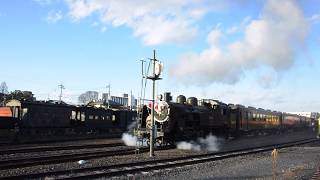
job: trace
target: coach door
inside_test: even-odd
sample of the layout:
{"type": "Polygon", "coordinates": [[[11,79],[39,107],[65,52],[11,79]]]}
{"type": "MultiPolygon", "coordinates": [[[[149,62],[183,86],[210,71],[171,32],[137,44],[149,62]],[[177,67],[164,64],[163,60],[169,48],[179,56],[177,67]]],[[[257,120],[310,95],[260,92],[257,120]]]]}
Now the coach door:
{"type": "Polygon", "coordinates": [[[241,108],[240,111],[239,115],[240,121],[240,129],[245,130],[249,129],[248,128],[247,126],[248,124],[248,116],[247,111],[243,111],[241,108]]]}

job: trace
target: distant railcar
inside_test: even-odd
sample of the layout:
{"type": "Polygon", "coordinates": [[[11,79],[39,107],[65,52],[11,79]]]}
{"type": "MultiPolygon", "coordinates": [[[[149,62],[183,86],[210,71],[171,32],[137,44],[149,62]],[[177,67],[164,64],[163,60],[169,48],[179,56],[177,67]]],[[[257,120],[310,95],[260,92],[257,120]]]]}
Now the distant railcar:
{"type": "Polygon", "coordinates": [[[281,120],[281,113],[279,112],[273,112],[269,110],[260,109],[262,108],[257,109],[253,107],[246,107],[242,105],[234,105],[230,104],[229,107],[231,110],[230,117],[232,126],[230,127],[233,131],[237,132],[242,131],[259,131],[263,130],[270,129],[280,128],[281,120]]]}
{"type": "Polygon", "coordinates": [[[11,100],[6,105],[6,107],[0,108],[0,115],[6,109],[7,114],[11,115],[8,117],[1,117],[0,122],[0,127],[8,129],[18,126],[21,134],[55,134],[82,133],[101,133],[105,134],[110,133],[120,133],[125,131],[128,125],[132,123],[136,116],[134,112],[129,110],[110,109],[106,108],[89,106],[79,106],[71,105],[56,101],[38,101],[34,102],[11,100]]]}
{"type": "MultiPolygon", "coordinates": [[[[206,136],[211,133],[217,135],[234,136],[238,136],[242,134],[252,134],[266,132],[272,132],[281,131],[294,128],[306,128],[310,127],[312,123],[312,119],[297,115],[288,114],[264,109],[231,104],[227,105],[224,103],[214,100],[207,99],[198,101],[194,96],[186,100],[185,96],[178,96],[176,102],[170,102],[171,98],[166,97],[171,95],[167,92],[162,100],[157,104],[155,105],[155,111],[156,141],[161,144],[171,144],[178,140],[191,140],[206,136]]],[[[146,105],[142,111],[143,113],[139,128],[135,133],[149,139],[149,135],[151,127],[151,116],[150,111],[146,110],[146,105]]]]}
{"type": "Polygon", "coordinates": [[[0,129],[12,129],[14,128],[16,123],[17,123],[17,119],[15,118],[13,118],[11,109],[8,107],[0,107],[0,129]]]}

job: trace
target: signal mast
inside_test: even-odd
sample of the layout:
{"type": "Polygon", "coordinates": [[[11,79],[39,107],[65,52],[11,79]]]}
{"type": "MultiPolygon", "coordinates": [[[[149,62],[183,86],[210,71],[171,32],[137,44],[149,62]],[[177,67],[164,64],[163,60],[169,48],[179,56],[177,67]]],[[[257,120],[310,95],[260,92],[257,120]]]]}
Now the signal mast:
{"type": "MultiPolygon", "coordinates": [[[[150,143],[149,141],[150,149],[150,157],[154,157],[154,153],[155,135],[156,137],[155,130],[155,95],[155,85],[157,80],[161,80],[160,76],[163,68],[163,66],[160,62],[160,61],[156,59],[156,52],[157,51],[153,50],[153,58],[149,58],[150,62],[149,63],[149,67],[152,65],[152,73],[150,76],[149,72],[149,68],[148,68],[146,72],[144,70],[144,60],[141,60],[142,64],[142,79],[141,86],[142,84],[141,90],[140,107],[142,111],[143,111],[144,98],[145,94],[146,82],[148,80],[152,80],[152,100],[148,100],[152,102],[151,113],[151,128],[149,129],[150,133],[149,132],[150,138],[149,136],[150,143]]],[[[140,117],[141,119],[142,117],[143,112],[142,113],[140,117]]]]}
{"type": "Polygon", "coordinates": [[[153,87],[152,90],[152,103],[151,116],[152,116],[150,134],[150,157],[153,157],[154,155],[154,144],[155,138],[154,140],[155,134],[155,127],[154,122],[155,112],[154,114],[155,108],[154,110],[155,104],[155,81],[162,79],[162,78],[159,77],[161,73],[162,69],[162,66],[156,58],[156,52],[157,51],[153,50],[153,59],[150,59],[150,60],[153,64],[153,71],[152,76],[149,76],[146,78],[152,80],[153,87]]]}

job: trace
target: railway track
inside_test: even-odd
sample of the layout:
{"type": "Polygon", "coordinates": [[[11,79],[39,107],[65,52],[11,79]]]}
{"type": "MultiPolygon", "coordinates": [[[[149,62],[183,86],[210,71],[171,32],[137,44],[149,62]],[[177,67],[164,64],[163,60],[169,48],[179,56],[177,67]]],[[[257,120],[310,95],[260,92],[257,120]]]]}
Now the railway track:
{"type": "Polygon", "coordinates": [[[106,177],[110,177],[123,175],[127,174],[143,172],[147,172],[153,170],[158,170],[175,167],[179,167],[188,165],[201,163],[229,158],[246,155],[264,152],[272,150],[275,148],[279,149],[294,146],[315,142],[320,140],[317,139],[307,139],[303,140],[280,144],[276,144],[254,148],[249,148],[231,151],[220,152],[214,153],[210,153],[198,155],[194,155],[186,157],[182,157],[166,159],[145,161],[139,162],[119,164],[104,166],[77,169],[58,171],[25,175],[5,177],[0,178],[1,179],[30,179],[49,178],[51,177],[55,179],[84,179],[106,177]]]}
{"type": "Polygon", "coordinates": [[[91,140],[108,139],[117,139],[121,138],[122,133],[117,133],[119,134],[114,134],[106,136],[100,137],[96,137],[80,138],[66,139],[52,140],[34,141],[27,141],[18,143],[16,142],[0,142],[0,149],[1,147],[10,146],[15,146],[26,145],[39,144],[55,143],[68,142],[73,142],[78,141],[78,142],[87,140],[91,140]]]}
{"type": "Polygon", "coordinates": [[[111,147],[124,146],[124,143],[120,143],[120,142],[118,143],[114,143],[100,144],[96,144],[78,145],[58,146],[44,146],[36,147],[20,148],[0,150],[0,155],[10,154],[21,153],[41,152],[46,151],[50,151],[65,150],[84,149],[98,148],[111,147]]]}
{"type": "MultiPolygon", "coordinates": [[[[69,162],[73,161],[84,160],[106,157],[114,156],[125,155],[135,154],[136,149],[132,148],[128,148],[130,149],[126,149],[107,151],[99,151],[80,153],[73,153],[61,155],[45,156],[29,158],[22,159],[18,159],[6,160],[0,161],[0,170],[12,169],[40,165],[69,162]]],[[[146,147],[141,149],[140,148],[140,152],[147,152],[148,148],[146,147]]],[[[166,148],[157,149],[159,150],[168,149],[173,147],[164,147],[166,148]]]]}

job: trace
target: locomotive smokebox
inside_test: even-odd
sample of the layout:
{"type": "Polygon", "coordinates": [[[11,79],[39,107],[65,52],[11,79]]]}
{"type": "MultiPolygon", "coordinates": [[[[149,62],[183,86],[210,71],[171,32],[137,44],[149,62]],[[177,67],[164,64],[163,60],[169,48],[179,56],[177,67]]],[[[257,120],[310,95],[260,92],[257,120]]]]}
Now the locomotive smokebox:
{"type": "Polygon", "coordinates": [[[170,102],[172,99],[171,93],[169,92],[165,92],[164,95],[164,101],[166,102],[170,102]]]}
{"type": "Polygon", "coordinates": [[[187,100],[187,104],[194,106],[197,106],[198,105],[198,101],[196,97],[189,97],[187,100]]]}
{"type": "Polygon", "coordinates": [[[180,104],[185,104],[186,100],[186,97],[182,95],[180,95],[176,98],[176,102],[180,104]]]}

